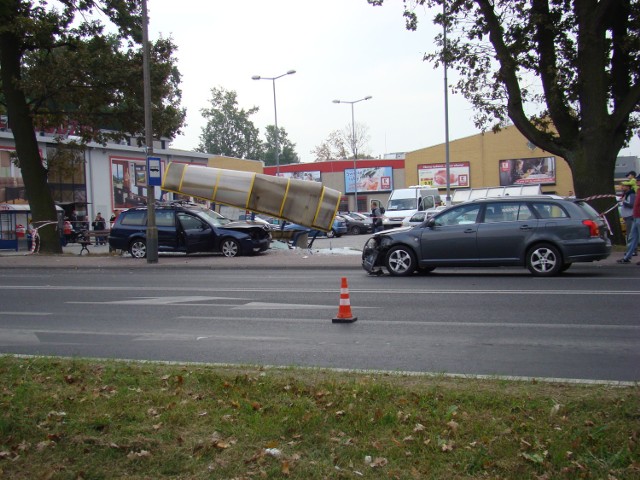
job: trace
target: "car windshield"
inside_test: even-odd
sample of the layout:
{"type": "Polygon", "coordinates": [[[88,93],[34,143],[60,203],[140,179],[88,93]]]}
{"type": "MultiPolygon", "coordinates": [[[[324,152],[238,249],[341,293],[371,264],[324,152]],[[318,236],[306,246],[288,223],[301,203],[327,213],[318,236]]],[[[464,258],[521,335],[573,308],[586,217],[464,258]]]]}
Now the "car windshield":
{"type": "Polygon", "coordinates": [[[393,199],[389,200],[389,204],[388,205],[387,210],[393,211],[404,210],[411,210],[417,208],[417,198],[405,198],[403,199],[393,199]]]}
{"type": "Polygon", "coordinates": [[[206,220],[211,224],[215,226],[224,226],[232,222],[231,220],[216,212],[209,209],[203,209],[198,209],[197,212],[198,215],[206,220]]]}

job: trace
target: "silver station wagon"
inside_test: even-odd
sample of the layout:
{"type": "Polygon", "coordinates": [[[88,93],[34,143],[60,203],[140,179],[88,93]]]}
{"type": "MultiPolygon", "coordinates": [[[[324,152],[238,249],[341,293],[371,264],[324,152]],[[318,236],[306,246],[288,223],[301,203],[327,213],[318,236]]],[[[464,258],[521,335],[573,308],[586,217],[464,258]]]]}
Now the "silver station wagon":
{"type": "Polygon", "coordinates": [[[568,269],[575,262],[591,262],[605,259],[610,255],[612,247],[604,221],[593,208],[584,201],[552,196],[504,197],[477,200],[449,207],[418,225],[379,232],[368,239],[363,249],[362,265],[367,272],[380,274],[385,269],[393,276],[407,276],[417,271],[428,273],[439,267],[483,267],[516,266],[526,267],[535,276],[553,276],[568,269]]]}

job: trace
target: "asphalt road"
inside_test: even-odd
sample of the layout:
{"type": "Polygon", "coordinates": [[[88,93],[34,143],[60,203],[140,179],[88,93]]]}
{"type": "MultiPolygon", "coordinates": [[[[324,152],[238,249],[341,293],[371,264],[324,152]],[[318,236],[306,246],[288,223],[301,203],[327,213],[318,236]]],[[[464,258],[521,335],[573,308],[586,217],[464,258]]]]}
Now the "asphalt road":
{"type": "Polygon", "coordinates": [[[0,270],[0,353],[225,363],[309,366],[398,371],[624,381],[640,381],[640,323],[636,310],[640,297],[637,266],[574,265],[566,274],[551,279],[532,278],[525,269],[441,269],[429,275],[404,278],[367,276],[361,269],[336,266],[315,269],[243,268],[210,269],[175,266],[169,269],[13,268],[0,270]],[[347,277],[354,324],[336,324],[331,321],[338,314],[341,278],[347,277]]]}

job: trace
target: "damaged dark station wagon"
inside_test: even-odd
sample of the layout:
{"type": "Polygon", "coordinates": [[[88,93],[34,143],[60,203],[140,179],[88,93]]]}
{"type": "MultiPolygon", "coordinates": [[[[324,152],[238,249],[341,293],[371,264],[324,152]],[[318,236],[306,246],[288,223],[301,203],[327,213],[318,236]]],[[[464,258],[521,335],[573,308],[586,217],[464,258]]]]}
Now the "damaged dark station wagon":
{"type": "Polygon", "coordinates": [[[362,257],[363,268],[371,273],[381,273],[383,267],[393,276],[407,276],[417,271],[428,273],[439,267],[484,267],[517,266],[526,267],[534,276],[552,276],[566,270],[575,262],[591,262],[607,258],[611,252],[611,244],[604,221],[591,206],[582,200],[573,200],[552,196],[506,197],[481,199],[453,206],[433,216],[417,226],[393,229],[376,233],[364,245],[362,257]]]}
{"type": "MultiPolygon", "coordinates": [[[[233,221],[214,211],[196,204],[180,202],[155,206],[156,223],[158,232],[158,252],[182,252],[187,254],[205,252],[218,252],[228,257],[234,257],[240,255],[249,255],[265,251],[269,248],[272,240],[270,227],[262,223],[247,221],[233,221]]],[[[147,207],[138,207],[123,211],[117,218],[110,232],[109,239],[109,248],[128,251],[133,258],[146,258],[147,240],[146,236],[147,226],[147,207]]]]}

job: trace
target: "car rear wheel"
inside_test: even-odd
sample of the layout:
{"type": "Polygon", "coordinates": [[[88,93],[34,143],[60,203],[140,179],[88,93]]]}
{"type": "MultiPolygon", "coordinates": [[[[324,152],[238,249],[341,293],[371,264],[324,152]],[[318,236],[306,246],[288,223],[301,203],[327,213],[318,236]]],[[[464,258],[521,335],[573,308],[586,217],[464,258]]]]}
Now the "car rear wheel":
{"type": "Polygon", "coordinates": [[[141,239],[136,239],[131,242],[129,246],[129,252],[133,258],[146,258],[146,244],[145,240],[141,239]]]}
{"type": "Polygon", "coordinates": [[[240,255],[240,244],[236,240],[229,238],[222,240],[221,251],[225,257],[234,257],[240,255]]]}
{"type": "Polygon", "coordinates": [[[349,231],[350,234],[357,235],[361,234],[361,230],[359,226],[355,225],[351,227],[349,231]]]}
{"type": "Polygon", "coordinates": [[[553,276],[558,274],[561,270],[563,264],[561,256],[558,250],[553,246],[549,244],[539,244],[530,249],[526,259],[527,267],[532,274],[536,276],[553,276]]]}
{"type": "Polygon", "coordinates": [[[412,252],[410,248],[403,246],[396,246],[388,251],[385,263],[390,274],[394,276],[407,276],[412,274],[416,269],[417,264],[414,253],[412,252]]]}

